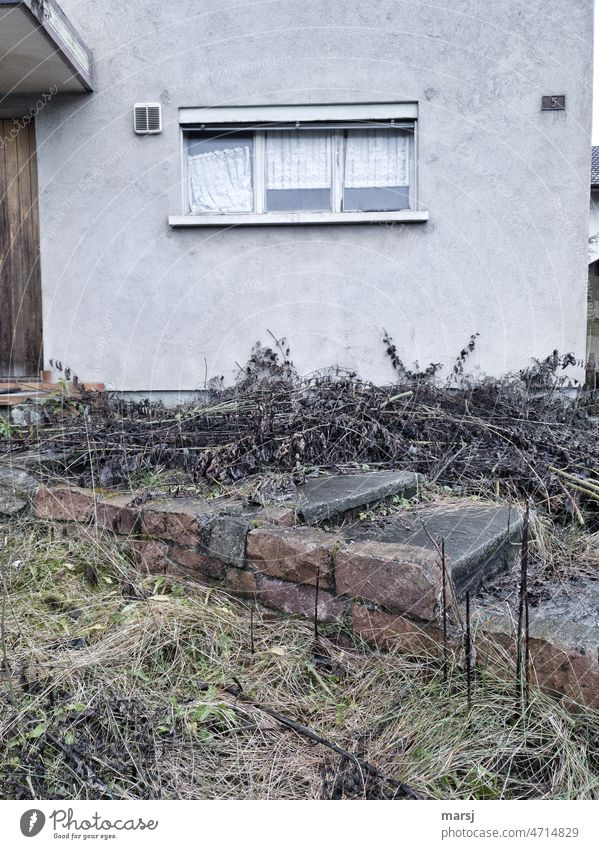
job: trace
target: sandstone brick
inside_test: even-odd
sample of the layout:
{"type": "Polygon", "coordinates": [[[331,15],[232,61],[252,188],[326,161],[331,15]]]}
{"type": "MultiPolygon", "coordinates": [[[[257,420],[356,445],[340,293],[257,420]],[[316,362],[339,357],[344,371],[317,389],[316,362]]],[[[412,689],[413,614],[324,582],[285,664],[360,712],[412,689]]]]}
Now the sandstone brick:
{"type": "Polygon", "coordinates": [[[566,700],[585,704],[589,707],[599,708],[599,669],[596,647],[591,651],[579,650],[556,646],[547,641],[533,638],[530,643],[531,680],[553,694],[562,694],[566,700]]]}
{"type": "MultiPolygon", "coordinates": [[[[530,657],[530,681],[552,695],[563,698],[569,703],[582,704],[595,709],[599,708],[599,666],[596,649],[575,648],[557,645],[547,639],[531,638],[529,643],[530,657]]],[[[478,632],[476,643],[477,664],[504,674],[508,668],[506,662],[510,657],[514,662],[516,657],[516,645],[514,636],[497,631],[478,632]]]]}
{"type": "Polygon", "coordinates": [[[99,498],[96,511],[97,521],[98,526],[116,533],[127,535],[134,533],[137,529],[139,516],[139,508],[130,506],[134,496],[125,493],[124,495],[108,496],[99,498]]]}
{"type": "Polygon", "coordinates": [[[95,508],[96,497],[94,491],[76,487],[58,486],[56,487],[41,487],[36,493],[34,505],[34,512],[36,517],[46,519],[68,520],[78,522],[85,522],[91,519],[95,508]]]}
{"type": "Polygon", "coordinates": [[[168,571],[175,572],[187,576],[192,576],[199,573],[214,578],[221,578],[224,572],[223,564],[219,561],[204,554],[198,552],[196,549],[177,545],[173,545],[170,554],[170,559],[174,565],[174,568],[169,567],[168,571]]]}
{"type": "Polygon", "coordinates": [[[265,506],[259,510],[255,517],[257,521],[263,522],[281,527],[294,527],[296,518],[294,510],[288,507],[282,506],[273,506],[265,506]]]}
{"type": "Polygon", "coordinates": [[[435,616],[435,610],[442,586],[442,571],[436,553],[422,548],[401,544],[366,541],[341,546],[335,557],[335,580],[338,593],[360,598],[413,615],[424,620],[432,620],[435,616]]]}
{"type": "Polygon", "coordinates": [[[317,575],[320,574],[320,585],[325,587],[330,585],[330,575],[333,553],[338,544],[337,538],[333,535],[317,529],[307,527],[289,528],[264,527],[250,531],[247,537],[247,558],[249,563],[262,572],[270,576],[306,584],[315,584],[317,575]]]}
{"type": "Polygon", "coordinates": [[[141,539],[132,541],[131,548],[138,569],[149,574],[165,574],[167,569],[168,561],[169,547],[167,543],[159,540],[149,540],[141,539]]]}
{"type": "Polygon", "coordinates": [[[225,580],[224,582],[226,587],[234,592],[247,595],[251,594],[255,594],[257,590],[256,575],[248,569],[238,569],[234,567],[229,567],[226,571],[225,580]]]}
{"type": "MultiPolygon", "coordinates": [[[[291,614],[298,614],[308,617],[314,617],[315,601],[315,588],[311,586],[300,585],[262,576],[259,581],[257,597],[265,604],[291,614]]],[[[326,591],[319,591],[318,618],[322,622],[337,621],[342,620],[348,602],[326,591]]]]}
{"type": "Polygon", "coordinates": [[[439,656],[443,640],[442,630],[436,627],[419,625],[402,616],[370,609],[364,605],[358,603],[353,605],[352,614],[352,623],[354,632],[364,640],[385,648],[395,647],[402,652],[413,655],[439,656]]]}
{"type": "Polygon", "coordinates": [[[204,527],[214,521],[217,515],[207,502],[196,499],[164,499],[147,504],[143,507],[141,515],[141,532],[149,536],[173,541],[185,546],[196,545],[202,541],[202,532],[204,527]]]}

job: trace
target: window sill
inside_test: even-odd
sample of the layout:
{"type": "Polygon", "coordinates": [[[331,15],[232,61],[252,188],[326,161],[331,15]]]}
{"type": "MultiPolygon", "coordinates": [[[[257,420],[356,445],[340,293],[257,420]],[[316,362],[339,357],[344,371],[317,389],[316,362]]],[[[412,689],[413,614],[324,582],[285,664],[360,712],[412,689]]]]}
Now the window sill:
{"type": "Polygon", "coordinates": [[[429,212],[425,210],[398,210],[400,211],[319,213],[304,212],[268,213],[263,214],[245,213],[239,213],[194,215],[190,214],[169,216],[168,221],[169,225],[174,228],[197,227],[257,226],[272,225],[309,224],[372,223],[421,223],[429,220],[429,212]]]}

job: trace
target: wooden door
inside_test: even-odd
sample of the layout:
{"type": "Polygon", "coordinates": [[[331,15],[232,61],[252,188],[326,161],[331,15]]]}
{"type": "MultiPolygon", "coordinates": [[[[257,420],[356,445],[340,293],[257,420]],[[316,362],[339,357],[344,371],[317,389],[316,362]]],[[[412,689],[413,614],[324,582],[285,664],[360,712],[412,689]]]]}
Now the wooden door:
{"type": "Polygon", "coordinates": [[[37,194],[37,166],[34,122],[0,120],[0,377],[37,377],[42,366],[42,336],[41,283],[39,253],[39,220],[37,194]]]}

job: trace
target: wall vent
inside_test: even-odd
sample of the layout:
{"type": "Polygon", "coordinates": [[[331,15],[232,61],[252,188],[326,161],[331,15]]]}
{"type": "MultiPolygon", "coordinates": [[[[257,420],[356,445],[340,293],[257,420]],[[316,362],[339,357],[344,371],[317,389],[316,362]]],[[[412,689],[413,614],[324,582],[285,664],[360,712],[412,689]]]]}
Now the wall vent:
{"type": "Polygon", "coordinates": [[[134,106],[134,133],[143,135],[160,133],[162,130],[162,122],[161,105],[158,103],[136,103],[134,106]]]}

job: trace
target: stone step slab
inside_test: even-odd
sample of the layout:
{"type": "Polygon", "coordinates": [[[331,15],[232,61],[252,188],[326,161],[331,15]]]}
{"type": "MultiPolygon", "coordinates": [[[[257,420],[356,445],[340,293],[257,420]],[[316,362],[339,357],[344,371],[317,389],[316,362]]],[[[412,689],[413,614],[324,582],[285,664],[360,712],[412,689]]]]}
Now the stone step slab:
{"type": "MultiPolygon", "coordinates": [[[[570,706],[582,705],[599,709],[599,582],[588,578],[579,578],[560,585],[554,594],[529,610],[529,681],[555,697],[563,700],[570,706]]],[[[438,623],[415,622],[407,617],[383,611],[362,603],[354,603],[352,613],[353,632],[359,637],[382,648],[393,648],[412,655],[440,659],[444,636],[438,623]]],[[[476,600],[471,619],[474,664],[479,669],[489,669],[515,678],[517,615],[516,591],[513,598],[479,606],[481,600],[476,600]]],[[[456,659],[462,652],[464,633],[454,623],[449,632],[449,650],[456,659]]],[[[461,604],[462,621],[465,612],[461,604]]]]}
{"type": "Polygon", "coordinates": [[[519,511],[506,505],[484,504],[464,499],[453,499],[443,502],[409,510],[397,517],[388,519],[374,526],[362,523],[343,530],[344,539],[351,542],[375,541],[395,545],[404,545],[435,553],[442,538],[445,542],[446,562],[450,569],[457,598],[463,598],[467,590],[475,591],[482,582],[503,571],[507,571],[519,555],[522,532],[523,516],[519,511]]]}
{"type": "Polygon", "coordinates": [[[416,473],[404,471],[375,471],[358,474],[340,475],[326,475],[308,479],[297,491],[293,503],[296,514],[301,522],[311,525],[338,519],[349,511],[367,507],[392,496],[399,496],[410,500],[417,495],[422,484],[422,478],[416,473]]]}

